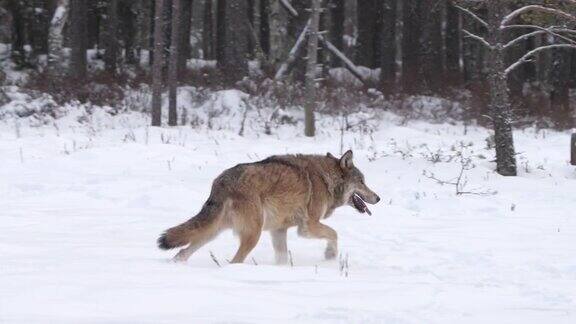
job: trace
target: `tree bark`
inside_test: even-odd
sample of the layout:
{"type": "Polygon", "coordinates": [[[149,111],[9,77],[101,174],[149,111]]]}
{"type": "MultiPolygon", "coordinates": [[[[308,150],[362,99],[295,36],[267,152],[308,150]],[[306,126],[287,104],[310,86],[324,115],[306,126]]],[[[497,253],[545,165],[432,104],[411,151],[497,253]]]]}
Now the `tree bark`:
{"type": "Polygon", "coordinates": [[[122,17],[121,22],[122,37],[124,45],[125,55],[125,61],[127,64],[134,65],[137,63],[136,55],[137,39],[137,32],[136,28],[137,24],[137,12],[136,1],[132,0],[120,0],[118,9],[121,16],[122,17]]]}
{"type": "Polygon", "coordinates": [[[118,0],[109,0],[107,4],[107,17],[105,23],[106,28],[104,45],[105,47],[105,53],[104,57],[105,67],[106,71],[111,74],[116,74],[117,68],[119,49],[118,36],[118,0]]]}
{"type": "MultiPolygon", "coordinates": [[[[331,0],[331,20],[330,41],[339,51],[344,52],[344,44],[345,22],[345,0],[331,0]]],[[[340,66],[340,60],[336,57],[332,55],[332,66],[340,66]]]]}
{"type": "Polygon", "coordinates": [[[564,128],[574,126],[571,116],[569,87],[571,66],[571,51],[558,49],[552,53],[552,64],[550,74],[550,82],[551,88],[549,96],[552,111],[551,112],[552,119],[555,121],[557,126],[564,128]]]}
{"type": "Polygon", "coordinates": [[[22,67],[26,64],[26,55],[24,47],[26,43],[26,26],[24,14],[24,9],[20,1],[11,1],[8,3],[8,7],[12,15],[11,51],[11,59],[17,66],[22,67]]]}
{"type": "Polygon", "coordinates": [[[152,126],[161,126],[161,116],[162,94],[162,82],[164,39],[164,34],[163,23],[164,19],[163,15],[164,11],[164,0],[155,0],[154,33],[154,45],[153,68],[152,103],[151,116],[152,114],[152,126]]]}
{"type": "MultiPolygon", "coordinates": [[[[283,42],[287,40],[286,34],[287,32],[286,27],[283,23],[283,10],[280,3],[280,0],[270,0],[269,15],[269,61],[272,67],[275,68],[282,62],[285,56],[283,42]]],[[[298,33],[302,30],[295,32],[298,33]]]]}
{"type": "Polygon", "coordinates": [[[205,0],[204,6],[203,19],[203,34],[202,38],[203,42],[203,58],[207,60],[212,60],[215,58],[214,41],[213,7],[213,0],[205,0]]]}
{"type": "MultiPolygon", "coordinates": [[[[288,15],[288,31],[287,35],[289,35],[290,43],[294,44],[300,32],[307,23],[310,15],[311,0],[292,0],[291,3],[293,7],[299,14],[298,16],[288,15]]],[[[296,81],[305,83],[307,68],[307,62],[302,58],[307,56],[307,48],[305,47],[302,54],[295,62],[294,68],[292,72],[292,78],[296,81]]],[[[286,41],[285,34],[281,34],[279,40],[281,44],[286,41]]],[[[284,49],[282,49],[282,54],[283,56],[284,49]]]]}
{"type": "Polygon", "coordinates": [[[316,107],[316,79],[318,50],[318,42],[320,18],[320,0],[312,0],[310,27],[308,39],[308,51],[306,75],[306,93],[305,116],[305,135],[309,137],[315,136],[315,122],[314,111],[316,107]]]}
{"type": "Polygon", "coordinates": [[[223,76],[223,81],[228,84],[233,84],[248,75],[248,62],[247,58],[248,52],[248,31],[247,2],[244,0],[219,0],[218,5],[218,66],[223,76]]]}
{"type": "Polygon", "coordinates": [[[71,45],[70,66],[70,76],[74,79],[79,80],[83,80],[86,78],[87,70],[87,54],[86,56],[87,44],[87,0],[71,0],[70,5],[70,18],[71,22],[70,27],[70,41],[71,45]]]}
{"type": "Polygon", "coordinates": [[[180,34],[180,27],[182,15],[181,14],[181,0],[172,0],[172,11],[173,15],[172,22],[172,29],[170,52],[168,80],[169,92],[169,113],[168,124],[171,126],[177,126],[177,94],[179,50],[179,43],[181,43],[180,34]]]}
{"type": "Polygon", "coordinates": [[[490,95],[490,111],[494,129],[496,153],[497,172],[504,176],[517,176],[517,168],[512,128],[512,115],[507,82],[507,78],[505,72],[505,55],[503,47],[503,43],[504,39],[500,27],[504,14],[503,8],[498,0],[487,0],[488,16],[488,42],[493,45],[493,49],[489,51],[489,56],[488,61],[490,62],[488,79],[490,95]]]}
{"type": "Polygon", "coordinates": [[[424,24],[422,39],[422,72],[424,89],[437,94],[441,91],[444,85],[444,65],[443,22],[443,1],[424,1],[422,13],[422,21],[424,24]]]}
{"type": "Polygon", "coordinates": [[[402,84],[404,92],[411,94],[419,93],[423,88],[422,84],[421,65],[422,46],[421,39],[422,32],[421,9],[421,1],[417,0],[405,0],[403,10],[403,28],[402,51],[402,84]]]}
{"type": "Polygon", "coordinates": [[[191,46],[190,42],[191,32],[192,10],[193,0],[181,0],[181,14],[178,16],[173,15],[173,17],[181,17],[180,25],[180,29],[179,36],[180,42],[178,50],[178,72],[183,73],[186,69],[187,60],[191,57],[191,46]]]}
{"type": "Polygon", "coordinates": [[[380,33],[382,35],[381,46],[381,68],[380,81],[382,90],[389,93],[395,88],[397,68],[396,57],[397,53],[396,38],[397,12],[397,0],[382,0],[383,23],[383,27],[380,33]]]}
{"type": "Polygon", "coordinates": [[[268,56],[270,55],[270,18],[269,20],[270,14],[270,0],[260,0],[260,25],[259,23],[260,31],[260,44],[264,53],[268,56]]]}
{"type": "Polygon", "coordinates": [[[62,52],[64,39],[63,30],[67,20],[68,20],[69,2],[68,0],[59,0],[55,11],[50,23],[49,34],[48,59],[48,71],[51,76],[56,78],[61,75],[61,64],[64,60],[63,51],[62,52]]]}
{"type": "Polygon", "coordinates": [[[49,17],[48,6],[45,0],[34,0],[33,14],[32,35],[32,44],[33,54],[36,59],[40,55],[48,53],[48,37],[49,17]]]}
{"type": "Polygon", "coordinates": [[[446,60],[447,78],[448,84],[455,86],[462,83],[461,60],[461,37],[460,14],[459,10],[456,8],[451,0],[447,0],[446,27],[445,38],[446,36],[446,60]]]}
{"type": "Polygon", "coordinates": [[[382,12],[382,0],[363,0],[358,2],[358,35],[356,52],[357,50],[357,64],[371,68],[377,68],[380,58],[378,58],[379,48],[379,39],[381,36],[381,32],[378,27],[382,12]]]}

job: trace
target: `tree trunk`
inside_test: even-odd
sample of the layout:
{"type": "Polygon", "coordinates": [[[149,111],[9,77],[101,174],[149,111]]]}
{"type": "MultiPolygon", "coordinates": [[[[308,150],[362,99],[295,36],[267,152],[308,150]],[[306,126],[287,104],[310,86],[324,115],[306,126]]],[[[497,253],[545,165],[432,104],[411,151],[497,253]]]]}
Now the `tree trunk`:
{"type": "MultiPolygon", "coordinates": [[[[252,29],[254,28],[255,14],[254,16],[254,4],[255,6],[254,0],[246,0],[247,4],[246,10],[247,8],[247,10],[246,14],[248,23],[249,23],[252,29]]],[[[249,58],[252,59],[256,56],[256,49],[257,47],[253,37],[248,37],[247,41],[248,51],[249,58]]],[[[252,32],[248,30],[248,34],[252,32]]]]}
{"type": "Polygon", "coordinates": [[[306,77],[306,93],[305,116],[305,135],[309,137],[315,136],[315,124],[314,111],[316,107],[316,79],[318,50],[318,41],[320,18],[320,0],[312,0],[310,30],[308,40],[308,51],[306,77]]]}
{"type": "Polygon", "coordinates": [[[120,0],[119,7],[119,11],[122,18],[121,20],[122,39],[123,39],[125,54],[125,60],[127,64],[135,65],[137,62],[136,56],[137,38],[137,33],[136,29],[137,23],[137,12],[136,1],[128,0],[120,0]]]}
{"type": "MultiPolygon", "coordinates": [[[[331,0],[331,20],[330,41],[339,51],[344,52],[344,44],[345,22],[345,0],[331,0]]],[[[340,66],[340,60],[336,57],[332,55],[332,66],[340,66]]]]}
{"type": "Polygon", "coordinates": [[[172,33],[171,32],[173,15],[172,14],[172,4],[173,0],[164,0],[163,19],[164,44],[165,46],[163,53],[164,59],[163,64],[164,74],[166,75],[168,70],[168,66],[170,54],[171,38],[172,33]]]}
{"type": "Polygon", "coordinates": [[[103,22],[106,14],[102,12],[101,8],[102,3],[99,1],[88,1],[87,6],[88,4],[87,12],[88,10],[86,25],[87,23],[87,48],[97,48],[100,46],[101,38],[100,40],[101,35],[100,31],[101,27],[105,29],[103,22]]]}
{"type": "Polygon", "coordinates": [[[48,8],[47,4],[45,0],[34,0],[33,16],[34,15],[32,27],[32,44],[33,54],[36,59],[40,55],[48,53],[48,33],[49,21],[48,14],[49,16],[48,8]]]}
{"type": "Polygon", "coordinates": [[[151,116],[152,114],[152,126],[161,126],[161,116],[162,94],[162,82],[164,39],[164,31],[163,26],[164,0],[155,0],[154,33],[154,45],[153,68],[152,103],[151,116]]]}
{"type": "Polygon", "coordinates": [[[270,55],[270,7],[269,0],[260,0],[260,25],[259,23],[260,31],[260,44],[264,53],[268,56],[270,55]]]}
{"type": "Polygon", "coordinates": [[[118,0],[110,0],[107,4],[107,14],[105,24],[106,28],[104,45],[105,49],[105,53],[104,57],[105,67],[106,71],[111,74],[116,74],[117,68],[119,48],[118,39],[118,0]]]}
{"type": "Polygon", "coordinates": [[[203,58],[207,60],[212,60],[215,58],[214,41],[213,8],[213,0],[205,0],[203,18],[203,37],[202,35],[203,43],[203,58]]]}
{"type": "Polygon", "coordinates": [[[488,61],[490,62],[488,79],[490,94],[490,111],[494,129],[496,153],[497,172],[504,176],[517,176],[517,168],[512,128],[512,119],[511,106],[505,71],[505,55],[502,47],[504,39],[500,27],[501,22],[504,15],[503,9],[498,0],[488,0],[488,40],[495,48],[489,51],[489,56],[488,61]]]}
{"type": "Polygon", "coordinates": [[[421,66],[422,43],[421,42],[422,29],[421,12],[421,1],[417,0],[405,0],[403,10],[403,27],[402,50],[402,85],[405,93],[414,94],[420,92],[423,87],[422,83],[421,66]]]}
{"type": "Polygon", "coordinates": [[[179,34],[182,15],[181,14],[181,0],[172,0],[172,11],[173,15],[171,31],[172,30],[170,51],[169,70],[168,80],[169,92],[169,115],[168,124],[171,126],[177,126],[177,94],[179,50],[179,44],[181,41],[179,34]]]}
{"type": "Polygon", "coordinates": [[[48,70],[50,75],[56,78],[60,76],[62,68],[60,64],[64,61],[63,48],[63,43],[64,39],[63,30],[67,20],[68,20],[69,2],[68,0],[59,0],[55,11],[50,23],[49,34],[48,59],[48,70]]]}
{"type": "Polygon", "coordinates": [[[430,91],[437,94],[441,91],[444,85],[444,62],[443,26],[443,1],[424,1],[422,13],[422,21],[424,24],[422,39],[422,69],[423,83],[425,90],[430,91]]]}
{"type": "Polygon", "coordinates": [[[191,46],[190,42],[191,32],[192,10],[193,0],[181,0],[181,12],[180,16],[173,15],[173,17],[181,17],[180,25],[180,29],[179,36],[180,42],[178,50],[178,69],[179,73],[183,73],[186,69],[186,65],[188,60],[191,56],[191,46]]]}
{"type": "MultiPolygon", "coordinates": [[[[287,40],[286,34],[287,32],[286,27],[283,23],[283,8],[281,7],[280,0],[270,0],[269,15],[269,61],[272,67],[275,68],[282,62],[285,56],[283,42],[287,40]]],[[[301,30],[297,32],[300,33],[301,30]]]]}
{"type": "MultiPolygon", "coordinates": [[[[291,3],[299,15],[296,17],[289,15],[288,20],[288,33],[291,44],[295,44],[297,38],[306,25],[310,15],[310,8],[313,0],[292,0],[291,3]]],[[[303,54],[296,60],[292,74],[293,80],[300,82],[305,82],[307,69],[307,62],[302,58],[307,56],[307,49],[306,46],[303,50],[303,54]]],[[[283,34],[280,41],[281,43],[287,41],[283,34]]]]}
{"type": "Polygon", "coordinates": [[[218,65],[223,76],[224,82],[228,84],[233,84],[248,75],[248,62],[247,58],[248,50],[248,31],[247,2],[244,0],[219,0],[218,5],[218,65]]]}
{"type": "Polygon", "coordinates": [[[378,49],[379,39],[381,36],[381,32],[378,28],[378,22],[381,18],[382,5],[381,0],[363,0],[358,2],[358,23],[357,54],[357,64],[371,68],[376,68],[380,59],[378,56],[380,49],[378,49]]]}
{"type": "Polygon", "coordinates": [[[87,38],[86,40],[87,32],[87,0],[71,0],[70,5],[70,18],[71,22],[70,27],[70,41],[71,45],[70,66],[70,76],[77,80],[83,80],[86,78],[87,70],[87,57],[86,53],[87,47],[87,38]]]}
{"type": "Polygon", "coordinates": [[[459,10],[455,7],[452,1],[448,0],[446,6],[447,6],[446,21],[445,43],[446,49],[446,58],[447,80],[449,85],[456,86],[462,83],[461,63],[461,37],[460,14],[459,10]]]}
{"type": "Polygon", "coordinates": [[[11,60],[18,66],[23,68],[26,64],[26,56],[25,49],[26,39],[24,9],[19,1],[11,1],[8,3],[8,7],[12,15],[11,51],[11,60]]]}
{"type": "Polygon", "coordinates": [[[552,57],[552,64],[550,74],[550,81],[551,89],[549,94],[551,107],[551,115],[557,126],[563,128],[574,126],[571,114],[570,104],[569,83],[570,79],[571,51],[558,49],[551,53],[552,57]]]}
{"type": "Polygon", "coordinates": [[[397,8],[397,0],[387,0],[382,1],[383,23],[383,27],[381,32],[378,32],[382,35],[381,46],[381,75],[380,73],[381,88],[388,93],[392,92],[395,87],[397,67],[396,60],[397,51],[396,40],[397,8]]]}

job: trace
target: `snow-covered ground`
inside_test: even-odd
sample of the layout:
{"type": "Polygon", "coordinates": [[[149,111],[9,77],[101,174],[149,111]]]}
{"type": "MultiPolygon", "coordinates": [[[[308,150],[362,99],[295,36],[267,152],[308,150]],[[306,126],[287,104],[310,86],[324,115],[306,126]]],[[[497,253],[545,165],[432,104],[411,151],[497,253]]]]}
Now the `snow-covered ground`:
{"type": "Polygon", "coordinates": [[[225,233],[192,256],[187,265],[169,262],[173,254],[158,250],[155,241],[160,232],[193,216],[208,195],[211,180],[223,170],[238,163],[259,160],[271,154],[340,152],[340,135],[330,118],[321,118],[319,137],[311,139],[301,136],[301,126],[283,126],[269,136],[251,130],[242,138],[236,130],[181,127],[174,129],[146,128],[147,119],[137,113],[112,116],[95,114],[79,123],[70,118],[34,128],[13,120],[0,122],[0,323],[295,323],[576,323],[576,168],[568,164],[568,133],[528,130],[516,132],[521,174],[515,178],[502,178],[493,172],[493,151],[485,149],[488,131],[481,128],[410,122],[400,127],[400,118],[384,113],[374,133],[345,133],[343,148],[354,148],[356,163],[364,172],[368,183],[384,200],[371,208],[373,216],[360,215],[348,206],[340,209],[326,222],[338,231],[342,259],[348,258],[349,267],[341,271],[341,261],[323,261],[324,242],[299,238],[293,229],[288,236],[294,266],[276,266],[269,237],[265,234],[245,265],[227,265],[237,246],[232,233],[225,233]],[[484,195],[456,195],[454,186],[440,184],[423,175],[433,173],[437,179],[450,180],[459,174],[458,152],[472,159],[475,167],[465,172],[468,182],[464,189],[484,195]],[[210,256],[210,251],[224,266],[218,267],[210,256]]]}

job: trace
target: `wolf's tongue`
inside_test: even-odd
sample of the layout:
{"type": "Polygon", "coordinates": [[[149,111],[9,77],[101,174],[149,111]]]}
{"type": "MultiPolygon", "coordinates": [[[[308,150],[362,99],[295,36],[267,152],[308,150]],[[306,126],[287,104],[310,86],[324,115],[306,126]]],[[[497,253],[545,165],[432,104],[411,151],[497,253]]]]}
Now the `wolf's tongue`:
{"type": "Polygon", "coordinates": [[[358,211],[362,213],[366,213],[371,216],[372,214],[363,200],[356,194],[354,194],[352,199],[355,207],[358,211]]]}

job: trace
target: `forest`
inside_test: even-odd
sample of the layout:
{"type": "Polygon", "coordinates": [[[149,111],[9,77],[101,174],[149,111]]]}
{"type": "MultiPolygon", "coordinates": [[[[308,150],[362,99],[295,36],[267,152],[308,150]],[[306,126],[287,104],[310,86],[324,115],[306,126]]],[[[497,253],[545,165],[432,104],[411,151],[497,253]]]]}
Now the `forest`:
{"type": "MultiPolygon", "coordinates": [[[[153,94],[150,106],[152,125],[161,125],[160,94],[167,89],[170,98],[168,125],[178,125],[176,94],[178,85],[188,85],[210,89],[236,88],[249,93],[264,93],[306,108],[306,135],[314,136],[313,112],[327,106],[332,113],[341,113],[343,93],[357,98],[350,101],[370,99],[375,93],[384,98],[402,98],[423,95],[461,102],[467,107],[457,118],[494,125],[499,173],[512,175],[516,173],[513,143],[510,133],[513,125],[537,124],[543,127],[566,129],[574,126],[574,112],[571,91],[576,85],[575,18],[576,4],[570,0],[544,1],[466,1],[376,0],[354,1],[339,0],[321,1],[296,0],[292,1],[238,0],[204,1],[180,0],[146,1],[124,0],[41,0],[33,1],[3,0],[0,4],[0,43],[5,44],[3,68],[11,64],[11,70],[28,72],[33,75],[22,87],[51,94],[60,102],[75,100],[113,105],[123,98],[123,89],[149,83],[153,94]]],[[[4,71],[0,81],[11,82],[4,71]]],[[[403,110],[399,104],[393,104],[393,109],[403,110]]]]}

